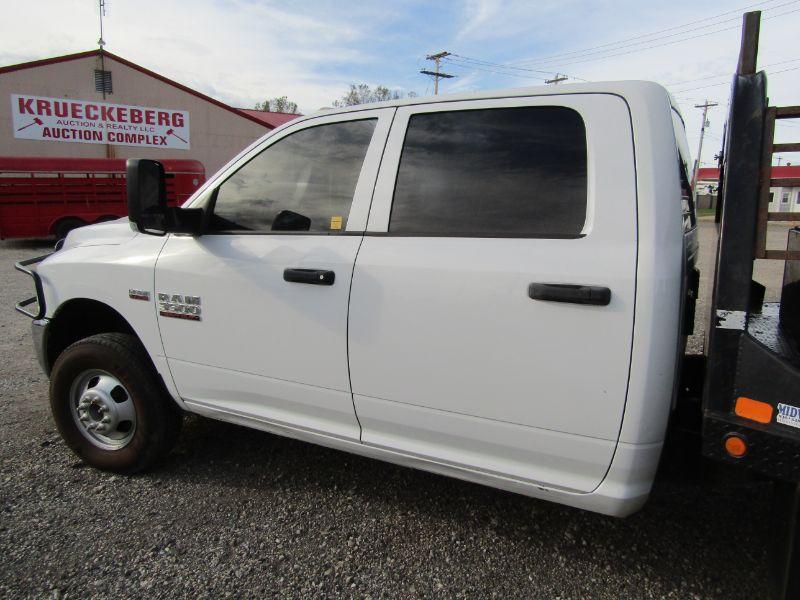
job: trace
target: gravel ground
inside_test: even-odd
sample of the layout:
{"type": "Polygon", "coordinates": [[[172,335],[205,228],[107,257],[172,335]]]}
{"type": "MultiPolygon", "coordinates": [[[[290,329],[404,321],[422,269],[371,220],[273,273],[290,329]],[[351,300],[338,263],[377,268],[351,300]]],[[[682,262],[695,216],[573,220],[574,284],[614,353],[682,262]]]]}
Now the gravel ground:
{"type": "MultiPolygon", "coordinates": [[[[10,310],[12,303],[28,294],[31,281],[13,271],[11,263],[43,250],[43,242],[0,241],[0,376],[0,597],[261,597],[342,596],[377,597],[674,598],[766,598],[766,536],[758,515],[769,515],[769,485],[748,483],[705,486],[658,482],[648,505],[635,516],[619,520],[396,466],[197,417],[189,418],[175,453],[156,471],[134,477],[114,476],[85,467],[66,448],[56,432],[47,407],[47,381],[33,358],[28,320],[10,310]]],[[[713,225],[700,223],[705,263],[711,262],[713,225]]],[[[774,264],[764,277],[770,282],[780,281],[774,264]]]]}

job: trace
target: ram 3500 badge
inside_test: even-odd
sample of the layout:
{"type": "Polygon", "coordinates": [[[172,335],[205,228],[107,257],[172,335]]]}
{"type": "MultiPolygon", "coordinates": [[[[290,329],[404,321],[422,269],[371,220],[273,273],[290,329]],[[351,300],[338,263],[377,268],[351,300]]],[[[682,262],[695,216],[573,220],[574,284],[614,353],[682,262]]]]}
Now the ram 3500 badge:
{"type": "Polygon", "coordinates": [[[201,298],[197,296],[164,293],[158,292],[157,296],[159,316],[197,321],[201,321],[201,298]]]}

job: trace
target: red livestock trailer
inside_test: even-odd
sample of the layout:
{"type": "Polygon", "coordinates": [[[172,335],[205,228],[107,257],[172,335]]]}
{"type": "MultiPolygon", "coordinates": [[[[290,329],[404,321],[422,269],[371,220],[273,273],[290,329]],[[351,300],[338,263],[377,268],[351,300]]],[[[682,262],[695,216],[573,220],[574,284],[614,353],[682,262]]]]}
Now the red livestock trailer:
{"type": "MultiPolygon", "coordinates": [[[[64,237],[69,230],[84,225],[117,218],[127,215],[126,182],[126,161],[122,159],[48,158],[29,157],[0,157],[0,238],[44,237],[54,235],[58,238],[64,237]]],[[[162,160],[166,174],[168,202],[172,205],[180,205],[206,180],[203,164],[195,160],[162,160]]]]}

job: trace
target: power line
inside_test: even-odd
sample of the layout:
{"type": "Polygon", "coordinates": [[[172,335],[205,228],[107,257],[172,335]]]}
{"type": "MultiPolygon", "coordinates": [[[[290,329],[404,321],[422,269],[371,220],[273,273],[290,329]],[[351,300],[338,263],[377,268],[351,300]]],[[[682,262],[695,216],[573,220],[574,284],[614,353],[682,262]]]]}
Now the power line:
{"type": "MultiPolygon", "coordinates": [[[[543,79],[540,77],[533,77],[527,76],[517,73],[507,72],[504,65],[497,64],[497,68],[483,68],[483,66],[479,66],[468,64],[458,64],[448,59],[448,64],[456,68],[471,69],[501,75],[535,79],[543,79]]],[[[730,73],[707,76],[684,81],[664,84],[667,87],[683,85],[689,83],[724,77],[729,78],[730,73]]],[[[675,95],[680,95],[687,92],[714,87],[729,85],[729,81],[724,82],[694,87],[675,91],[675,95]]],[[[795,58],[767,64],[761,67],[764,68],[786,64],[800,60],[800,58],[795,58]]],[[[540,73],[551,76],[561,74],[554,71],[542,71],[530,69],[517,68],[516,70],[540,73]]],[[[793,67],[788,69],[784,69],[768,73],[769,76],[775,75],[799,69],[800,67],[793,67]]],[[[570,75],[566,76],[570,78],[586,82],[587,80],[570,75]]],[[[488,65],[495,64],[488,61],[480,61],[484,64],[488,65]]],[[[453,56],[459,56],[454,53],[453,56]]]]}
{"type": "MultiPolygon", "coordinates": [[[[502,64],[452,53],[444,59],[453,67],[480,71],[509,76],[526,77],[519,72],[527,72],[559,77],[561,72],[550,71],[518,66],[514,64],[502,64]]],[[[713,16],[654,32],[582,50],[553,55],[548,58],[579,54],[586,51],[615,45],[619,47],[593,53],[598,54],[614,52],[626,47],[646,44],[677,35],[681,35],[709,27],[716,26],[732,21],[739,21],[739,16],[660,38],[650,39],[626,46],[618,46],[622,43],[655,35],[659,33],[681,29],[693,24],[739,12],[744,9],[773,2],[779,0],[768,0],[713,16]]],[[[739,28],[737,25],[668,42],[597,57],[561,63],[553,66],[563,66],[600,60],[666,46],[739,28]]],[[[677,94],[729,84],[727,82],[712,84],[676,91],[677,94]]],[[[703,77],[666,85],[671,86],[717,78],[725,75],[703,77]]],[[[800,0],[794,0],[764,9],[765,11],[778,9],[790,5],[797,4],[800,0]]],[[[800,11],[800,9],[794,9],[763,18],[766,20],[783,16],[800,11]]],[[[793,62],[800,59],[792,59],[765,66],[772,66],[793,62]]],[[[774,72],[773,75],[795,70],[794,68],[774,72]]],[[[543,57],[537,61],[546,62],[547,57],[543,57]]],[[[571,78],[586,81],[578,77],[570,76],[571,78]]]]}
{"type": "MultiPolygon", "coordinates": [[[[452,54],[446,59],[447,63],[453,66],[459,66],[463,68],[471,68],[499,74],[516,75],[520,73],[509,73],[508,71],[531,73],[552,76],[562,74],[559,72],[534,69],[503,64],[464,56],[456,54],[452,54]]],[[[588,81],[572,75],[567,75],[569,78],[581,81],[588,81]]]]}
{"type": "Polygon", "coordinates": [[[552,75],[554,71],[547,71],[515,66],[507,64],[497,63],[480,59],[465,56],[457,54],[452,54],[446,61],[451,62],[473,63],[479,65],[491,67],[496,67],[511,70],[539,73],[546,75],[552,75]]]}
{"type": "MultiPolygon", "coordinates": [[[[730,77],[730,73],[724,73],[726,74],[721,74],[702,77],[683,81],[664,84],[666,87],[682,85],[688,83],[689,83],[722,77],[730,77]]],[[[765,68],[798,61],[800,58],[794,58],[796,59],[791,59],[768,64],[761,67],[762,69],[765,68]]]]}
{"type": "MultiPolygon", "coordinates": [[[[644,47],[632,49],[624,52],[619,52],[615,54],[609,54],[592,58],[588,58],[567,62],[556,62],[555,64],[545,65],[553,68],[601,60],[635,53],[685,42],[694,39],[710,36],[715,34],[740,29],[738,24],[733,26],[680,39],[644,47]]],[[[793,10],[763,18],[762,20],[766,20],[783,16],[800,11],[800,9],[793,10]]]]}
{"type": "MultiPolygon", "coordinates": [[[[533,64],[552,59],[565,58],[583,54],[599,50],[603,52],[612,52],[628,46],[613,48],[610,46],[616,46],[637,40],[642,40],[636,44],[647,44],[657,40],[653,39],[644,39],[663,33],[680,29],[732,14],[739,14],[744,10],[765,4],[769,4],[779,0],[767,0],[759,2],[715,15],[657,31],[611,42],[568,52],[553,54],[538,58],[519,61],[515,64],[533,64]]],[[[678,35],[739,19],[739,16],[732,18],[675,34],[678,35]]],[[[791,1],[764,9],[764,12],[796,3],[791,1]]]]}
{"type": "MultiPolygon", "coordinates": [[[[683,90],[679,90],[675,92],[675,95],[679,95],[684,93],[701,89],[705,89],[711,87],[716,87],[726,85],[730,85],[730,82],[721,82],[723,83],[718,83],[701,86],[696,87],[683,90]]],[[[773,76],[779,74],[797,70],[800,69],[800,66],[772,72],[773,73],[768,73],[768,76],[773,76]]]]}
{"type": "MultiPolygon", "coordinates": [[[[472,69],[500,74],[511,75],[510,71],[519,71],[545,74],[552,76],[556,70],[533,69],[535,68],[516,66],[525,63],[509,64],[503,64],[455,54],[451,54],[445,60],[450,64],[454,66],[467,66],[472,69]]],[[[621,46],[598,52],[593,54],[606,54],[603,56],[596,56],[579,60],[573,60],[544,66],[558,67],[560,73],[562,71],[561,67],[576,64],[601,60],[635,53],[647,50],[671,45],[727,31],[731,31],[739,28],[738,24],[733,26],[688,37],[659,44],[651,45],[639,48],[635,48],[621,52],[616,52],[628,46],[621,46]]],[[[626,40],[610,43],[604,46],[608,46],[622,43],[626,41],[649,36],[662,32],[668,31],[685,27],[692,24],[702,22],[703,20],[712,19],[742,10],[741,8],[734,11],[730,11],[711,17],[688,23],[683,25],[661,30],[652,34],[647,34],[626,40]]],[[[712,26],[717,26],[732,21],[739,21],[739,16],[723,21],[710,24],[703,27],[684,31],[673,35],[683,35],[704,28],[712,26]]],[[[766,17],[763,20],[775,18],[800,11],[800,9],[795,9],[766,17]]],[[[765,9],[766,10],[772,10],[793,4],[797,4],[800,0],[794,0],[765,9]]],[[[657,38],[646,40],[629,46],[649,44],[654,41],[666,38],[657,38]]],[[[566,56],[572,54],[580,54],[586,50],[581,50],[559,55],[550,55],[550,58],[558,56],[566,56]]],[[[548,56],[537,60],[542,63],[551,62],[553,60],[548,61],[548,56]]],[[[584,80],[573,76],[573,79],[584,80]]]]}
{"type": "MultiPolygon", "coordinates": [[[[446,63],[452,67],[489,73],[514,77],[544,80],[544,78],[540,75],[535,76],[522,74],[517,72],[510,72],[496,68],[482,68],[484,67],[470,64],[462,64],[449,61],[446,63]]],[[[554,71],[548,72],[543,71],[542,74],[550,77],[562,74],[554,71]]],[[[585,82],[586,80],[571,75],[567,75],[569,78],[585,82]]],[[[524,71],[536,72],[537,71],[525,70],[524,71]]]]}

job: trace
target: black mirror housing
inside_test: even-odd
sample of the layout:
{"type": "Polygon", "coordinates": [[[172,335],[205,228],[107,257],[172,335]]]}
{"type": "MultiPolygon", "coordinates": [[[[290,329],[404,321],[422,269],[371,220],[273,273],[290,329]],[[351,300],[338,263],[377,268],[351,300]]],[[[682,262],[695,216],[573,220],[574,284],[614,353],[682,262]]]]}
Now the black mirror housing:
{"type": "Polygon", "coordinates": [[[141,233],[147,233],[162,235],[166,234],[166,214],[167,204],[165,171],[162,164],[156,161],[144,159],[128,159],[126,165],[126,177],[128,210],[129,218],[141,233]]]}
{"type": "Polygon", "coordinates": [[[126,165],[128,216],[140,233],[163,236],[169,233],[177,233],[195,235],[200,235],[203,227],[203,208],[182,209],[168,206],[167,201],[165,172],[162,163],[147,159],[128,159],[126,165]]]}

